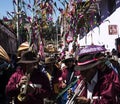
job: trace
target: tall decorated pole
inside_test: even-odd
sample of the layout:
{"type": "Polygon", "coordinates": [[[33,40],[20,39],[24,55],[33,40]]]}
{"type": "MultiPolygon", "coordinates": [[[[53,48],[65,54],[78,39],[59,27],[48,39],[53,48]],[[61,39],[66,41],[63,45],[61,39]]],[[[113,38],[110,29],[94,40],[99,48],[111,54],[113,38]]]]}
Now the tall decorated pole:
{"type": "Polygon", "coordinates": [[[17,19],[16,24],[17,33],[17,37],[18,45],[20,44],[19,41],[20,43],[19,37],[20,39],[19,34],[19,13],[20,15],[19,6],[19,2],[21,1],[17,0],[16,1],[16,10],[17,12],[16,13],[17,17],[16,15],[17,19]]]}
{"type": "MultiPolygon", "coordinates": [[[[55,30],[53,34],[53,31],[51,30],[54,30],[53,24],[53,20],[52,17],[54,12],[56,15],[56,10],[62,11],[61,10],[57,5],[57,2],[59,2],[63,4],[64,6],[64,2],[53,0],[13,0],[14,12],[13,21],[16,23],[12,23],[15,25],[16,35],[18,43],[18,47],[21,42],[28,41],[30,45],[31,45],[35,48],[36,52],[39,51],[39,46],[41,45],[44,49],[44,45],[45,41],[46,43],[52,40],[53,35],[54,33],[55,35],[55,30]]],[[[56,26],[56,30],[57,32],[57,28],[56,26]]],[[[58,38],[57,36],[57,40],[58,42],[58,38]]]]}

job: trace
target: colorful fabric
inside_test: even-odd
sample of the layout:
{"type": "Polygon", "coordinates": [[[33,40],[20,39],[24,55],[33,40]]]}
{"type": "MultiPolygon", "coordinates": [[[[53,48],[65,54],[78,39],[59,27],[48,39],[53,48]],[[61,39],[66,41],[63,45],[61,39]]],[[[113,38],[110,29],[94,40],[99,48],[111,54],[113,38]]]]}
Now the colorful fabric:
{"type": "MultiPolygon", "coordinates": [[[[119,104],[120,102],[120,81],[117,73],[114,72],[116,71],[112,71],[114,70],[107,67],[104,71],[100,71],[99,69],[98,74],[98,81],[95,86],[93,90],[92,99],[90,99],[94,101],[93,102],[92,104],[119,104]]],[[[85,87],[85,89],[80,96],[88,97],[87,96],[87,87],[85,87]]],[[[81,79],[77,82],[80,83],[82,79],[81,79]]]]}
{"type": "Polygon", "coordinates": [[[14,97],[15,104],[43,104],[43,99],[50,96],[50,93],[51,89],[50,91],[49,81],[45,74],[39,71],[41,70],[39,70],[35,69],[31,75],[30,80],[31,83],[34,84],[38,84],[42,85],[42,88],[36,87],[34,93],[32,94],[30,93],[28,94],[29,100],[25,102],[20,102],[17,98],[17,97],[20,92],[18,91],[20,91],[16,86],[20,80],[20,79],[24,74],[22,70],[21,69],[17,69],[17,70],[10,78],[6,87],[6,93],[8,97],[14,97]]]}
{"type": "Polygon", "coordinates": [[[77,79],[76,81],[78,74],[79,76],[79,71],[75,71],[74,69],[74,65],[73,67],[70,68],[72,69],[68,69],[66,68],[62,70],[62,76],[61,74],[62,81],[66,82],[67,86],[66,85],[66,89],[62,89],[62,86],[60,82],[59,84],[59,88],[60,86],[61,90],[65,90],[63,92],[65,93],[63,93],[59,96],[58,103],[59,104],[66,104],[66,103],[68,99],[67,96],[68,98],[68,92],[67,94],[68,89],[72,89],[73,92],[74,90],[76,85],[77,79]],[[74,71],[74,74],[72,78],[71,77],[71,75],[74,71]],[[69,79],[71,78],[71,80],[69,79]],[[75,83],[74,84],[74,82],[75,82],[75,83]]]}

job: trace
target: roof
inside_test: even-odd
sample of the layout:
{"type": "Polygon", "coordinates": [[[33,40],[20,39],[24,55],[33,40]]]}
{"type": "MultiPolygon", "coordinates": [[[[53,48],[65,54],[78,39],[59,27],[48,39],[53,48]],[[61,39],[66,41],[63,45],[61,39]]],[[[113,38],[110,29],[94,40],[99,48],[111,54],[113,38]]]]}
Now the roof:
{"type": "Polygon", "coordinates": [[[0,20],[0,30],[1,30],[5,33],[10,37],[14,39],[17,39],[14,32],[6,25],[1,21],[3,20],[0,20]]]}

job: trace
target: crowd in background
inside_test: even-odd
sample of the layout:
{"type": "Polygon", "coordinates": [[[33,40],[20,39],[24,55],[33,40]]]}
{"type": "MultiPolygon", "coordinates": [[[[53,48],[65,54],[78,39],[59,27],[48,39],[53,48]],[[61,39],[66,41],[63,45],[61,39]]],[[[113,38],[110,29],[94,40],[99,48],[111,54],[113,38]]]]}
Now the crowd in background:
{"type": "Polygon", "coordinates": [[[15,59],[9,59],[6,53],[2,47],[0,50],[1,54],[0,55],[0,104],[56,104],[120,104],[120,81],[119,77],[120,73],[120,66],[117,55],[117,51],[113,48],[112,52],[107,52],[104,46],[90,45],[89,47],[85,47],[81,49],[78,49],[77,53],[73,54],[69,52],[67,48],[62,51],[63,52],[58,52],[46,53],[44,59],[39,54],[35,53],[33,49],[30,49],[28,44],[24,43],[18,48],[18,52],[15,59]]]}

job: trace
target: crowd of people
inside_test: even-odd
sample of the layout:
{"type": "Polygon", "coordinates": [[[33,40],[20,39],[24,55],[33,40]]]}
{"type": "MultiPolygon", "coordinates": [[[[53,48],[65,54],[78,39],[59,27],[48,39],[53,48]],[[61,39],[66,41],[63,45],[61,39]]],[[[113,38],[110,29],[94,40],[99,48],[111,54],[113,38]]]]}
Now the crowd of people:
{"type": "Polygon", "coordinates": [[[16,61],[16,64],[11,66],[8,69],[8,66],[12,64],[5,59],[3,54],[1,55],[0,60],[1,61],[0,66],[0,104],[56,104],[120,104],[120,66],[118,62],[112,57],[108,56],[108,54],[106,54],[106,50],[104,46],[90,45],[86,46],[78,51],[77,53],[77,57],[70,53],[66,50],[65,49],[64,55],[60,53],[51,53],[45,56],[44,60],[40,60],[42,59],[33,50],[29,49],[29,45],[28,44],[23,47],[18,48],[19,54],[16,61]],[[7,66],[2,67],[2,63],[3,61],[9,63],[7,66]],[[2,81],[3,72],[8,73],[4,75],[4,81],[2,81]]]}

